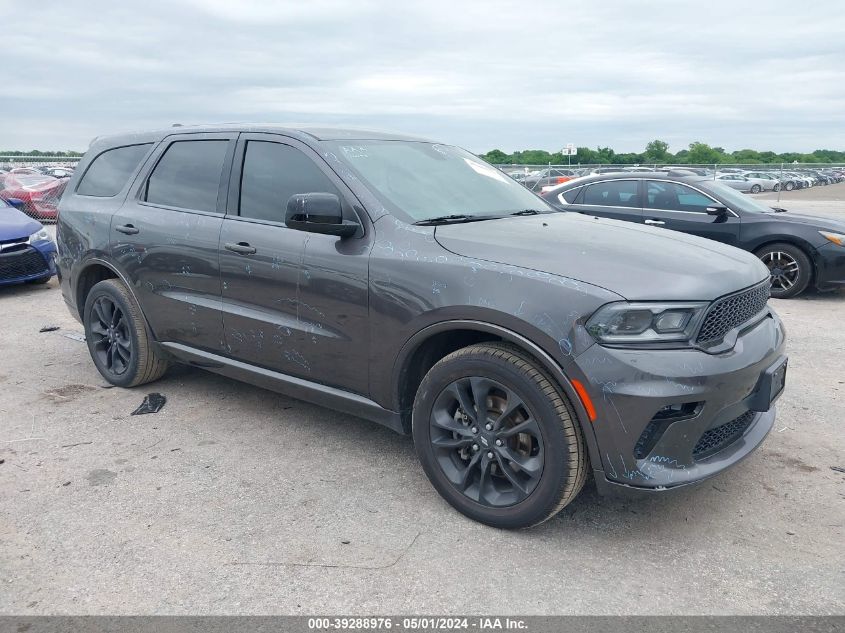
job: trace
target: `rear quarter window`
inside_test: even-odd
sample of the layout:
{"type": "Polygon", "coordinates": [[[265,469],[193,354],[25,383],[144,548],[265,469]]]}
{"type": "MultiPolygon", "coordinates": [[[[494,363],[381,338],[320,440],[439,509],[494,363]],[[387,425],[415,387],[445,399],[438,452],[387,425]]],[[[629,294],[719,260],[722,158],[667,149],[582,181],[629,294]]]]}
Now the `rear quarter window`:
{"type": "Polygon", "coordinates": [[[76,193],[80,195],[99,197],[113,197],[121,191],[131,175],[150,150],[152,143],[147,143],[110,149],[98,155],[89,166],[76,189],[76,193]]]}

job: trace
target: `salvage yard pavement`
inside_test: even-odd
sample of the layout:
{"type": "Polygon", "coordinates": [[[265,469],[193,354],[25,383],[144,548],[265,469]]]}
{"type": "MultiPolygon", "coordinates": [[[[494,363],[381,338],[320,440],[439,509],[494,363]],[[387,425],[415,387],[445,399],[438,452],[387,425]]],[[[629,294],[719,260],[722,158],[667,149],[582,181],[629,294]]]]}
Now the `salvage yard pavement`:
{"type": "Polygon", "coordinates": [[[193,369],[174,367],[161,381],[136,389],[107,389],[90,361],[79,324],[67,313],[55,280],[46,285],[0,289],[0,499],[0,614],[170,613],[212,614],[441,613],[445,606],[457,613],[584,614],[833,614],[845,611],[842,571],[845,567],[845,432],[845,293],[809,293],[796,300],[772,302],[785,321],[789,337],[790,370],[776,425],[760,450],[733,469],[692,489],[639,502],[599,498],[592,484],[558,516],[537,528],[509,533],[474,523],[451,509],[429,485],[416,460],[411,441],[374,424],[193,369]],[[130,415],[150,392],[162,393],[167,404],[155,414],[130,415]],[[61,329],[38,333],[45,324],[61,329]]]}

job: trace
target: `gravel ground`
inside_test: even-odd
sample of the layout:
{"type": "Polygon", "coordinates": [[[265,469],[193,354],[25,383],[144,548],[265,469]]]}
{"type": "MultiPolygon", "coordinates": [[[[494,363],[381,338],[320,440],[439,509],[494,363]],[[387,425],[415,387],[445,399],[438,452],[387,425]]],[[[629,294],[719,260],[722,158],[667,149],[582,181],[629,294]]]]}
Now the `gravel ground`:
{"type": "MultiPolygon", "coordinates": [[[[105,388],[79,339],[81,327],[67,312],[54,279],[49,285],[0,289],[0,390],[0,584],[0,614],[323,614],[327,613],[702,614],[845,614],[845,510],[845,465],[845,329],[845,293],[810,294],[793,301],[772,301],[789,329],[790,372],[775,428],[760,450],[732,470],[696,488],[641,502],[599,498],[592,484],[556,518],[532,531],[503,532],[465,520],[437,496],[418,467],[410,440],[370,423],[189,368],[175,368],[157,384],[131,390],[105,388]],[[167,404],[157,415],[128,415],[151,390],[167,395],[167,404]],[[43,325],[59,325],[59,331],[38,333],[43,325]]],[[[841,206],[817,203],[812,212],[842,218],[841,206]]],[[[781,201],[794,210],[809,210],[804,199],[781,201]]]]}

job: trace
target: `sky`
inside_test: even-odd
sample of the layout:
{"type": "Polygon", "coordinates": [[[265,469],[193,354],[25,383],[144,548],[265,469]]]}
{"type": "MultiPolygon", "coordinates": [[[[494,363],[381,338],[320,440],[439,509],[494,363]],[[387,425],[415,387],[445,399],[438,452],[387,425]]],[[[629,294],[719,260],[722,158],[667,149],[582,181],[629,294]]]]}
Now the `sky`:
{"type": "Polygon", "coordinates": [[[274,2],[258,0],[122,0],[69,2],[0,0],[3,19],[3,95],[0,104],[0,149],[84,150],[94,136],[182,123],[261,122],[347,126],[400,131],[462,146],[472,151],[538,149],[557,150],[569,143],[586,147],[608,146],[618,151],[641,151],[651,139],[665,139],[674,153],[696,140],[731,150],[747,148],[781,152],[845,148],[845,9],[835,0],[806,3],[772,0],[762,3],[706,1],[497,2],[329,0],[274,2]]]}

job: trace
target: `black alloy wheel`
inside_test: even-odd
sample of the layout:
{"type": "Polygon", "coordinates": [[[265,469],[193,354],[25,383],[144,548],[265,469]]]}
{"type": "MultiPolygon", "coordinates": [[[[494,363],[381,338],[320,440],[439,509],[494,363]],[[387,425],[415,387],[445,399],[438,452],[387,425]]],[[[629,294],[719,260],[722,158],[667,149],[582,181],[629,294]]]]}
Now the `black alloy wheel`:
{"type": "Polygon", "coordinates": [[[521,397],[512,389],[496,381],[480,376],[459,378],[446,387],[435,400],[430,419],[430,437],[437,463],[453,486],[473,501],[489,507],[505,507],[520,502],[533,492],[540,480],[543,470],[545,453],[543,439],[539,426],[521,397]]]}
{"type": "Polygon", "coordinates": [[[109,297],[104,295],[97,298],[89,315],[89,330],[92,335],[92,348],[100,365],[116,376],[124,374],[130,366],[133,353],[132,339],[128,327],[128,321],[121,308],[109,297]]]}

